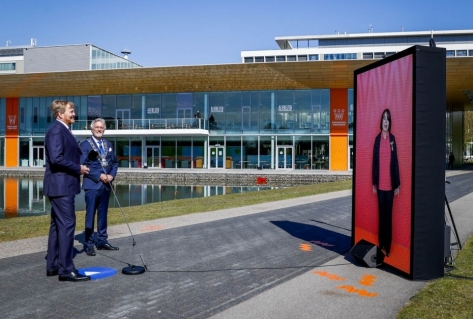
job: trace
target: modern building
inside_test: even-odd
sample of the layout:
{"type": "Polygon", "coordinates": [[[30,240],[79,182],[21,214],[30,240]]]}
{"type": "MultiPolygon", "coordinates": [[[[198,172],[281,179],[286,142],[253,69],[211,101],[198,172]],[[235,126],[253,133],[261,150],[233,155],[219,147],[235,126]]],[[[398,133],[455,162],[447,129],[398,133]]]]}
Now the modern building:
{"type": "Polygon", "coordinates": [[[7,124],[0,128],[0,166],[42,166],[44,162],[44,135],[52,120],[49,105],[55,99],[66,99],[75,102],[77,118],[72,131],[80,141],[90,135],[89,122],[99,116],[107,121],[106,137],[114,143],[120,167],[179,168],[205,169],[224,168],[230,169],[261,168],[267,169],[352,170],[353,71],[379,59],[417,44],[427,45],[432,37],[438,46],[446,48],[447,99],[446,103],[447,125],[447,151],[453,150],[457,158],[462,158],[463,146],[463,111],[472,110],[472,34],[472,30],[456,31],[443,31],[348,34],[276,38],[281,50],[242,51],[242,63],[200,66],[115,68],[92,67],[81,69],[31,71],[24,61],[25,74],[6,74],[0,77],[0,121],[7,124]]]}
{"type": "Polygon", "coordinates": [[[91,44],[64,45],[60,46],[38,47],[35,39],[31,39],[31,45],[0,48],[0,75],[5,74],[13,74],[51,72],[78,71],[109,69],[121,69],[142,67],[142,66],[127,59],[131,51],[126,49],[121,52],[126,55],[122,57],[100,48],[91,44]]]}
{"type": "Polygon", "coordinates": [[[364,60],[382,59],[415,45],[429,45],[430,40],[434,38],[436,46],[445,48],[447,57],[473,57],[472,30],[429,31],[413,32],[372,33],[370,29],[368,33],[355,34],[339,33],[328,35],[316,35],[279,37],[275,38],[280,50],[246,51],[241,52],[242,63],[313,61],[350,60],[364,60]]]}

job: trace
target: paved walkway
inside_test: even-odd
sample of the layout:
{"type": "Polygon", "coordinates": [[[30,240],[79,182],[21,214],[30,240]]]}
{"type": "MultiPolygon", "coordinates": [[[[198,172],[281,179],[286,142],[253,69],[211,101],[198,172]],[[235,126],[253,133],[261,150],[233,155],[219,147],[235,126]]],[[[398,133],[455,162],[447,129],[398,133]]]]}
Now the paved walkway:
{"type": "MultiPolygon", "coordinates": [[[[121,248],[118,252],[101,252],[95,257],[89,257],[80,251],[82,247],[78,245],[74,262],[79,269],[90,267],[111,267],[119,272],[113,277],[85,283],[60,282],[54,277],[45,277],[46,237],[0,244],[0,310],[3,318],[237,318],[371,318],[393,318],[400,308],[424,286],[425,282],[411,281],[384,268],[365,268],[354,263],[350,254],[351,191],[343,191],[251,206],[136,223],[129,225],[149,271],[139,276],[124,276],[119,271],[129,264],[141,264],[137,249],[133,248],[128,228],[124,226],[109,227],[111,242],[121,248]]],[[[472,233],[472,172],[450,171],[446,173],[453,184],[446,186],[446,193],[463,243],[472,233]]]]}

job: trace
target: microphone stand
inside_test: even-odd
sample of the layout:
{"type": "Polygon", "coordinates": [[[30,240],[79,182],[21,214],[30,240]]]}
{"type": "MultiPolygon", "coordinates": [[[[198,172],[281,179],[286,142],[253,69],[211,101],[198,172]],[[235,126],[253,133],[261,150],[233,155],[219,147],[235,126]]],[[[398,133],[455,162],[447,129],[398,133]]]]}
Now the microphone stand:
{"type": "MultiPolygon", "coordinates": [[[[122,274],[129,275],[138,275],[143,273],[148,270],[143,259],[139,249],[136,243],[134,236],[118,199],[113,186],[111,183],[108,183],[111,189],[115,199],[118,205],[122,215],[130,233],[132,240],[132,248],[134,249],[136,248],[139,256],[144,267],[132,264],[128,264],[128,266],[122,269],[122,274]]],[[[108,175],[104,167],[99,159],[99,154],[96,150],[91,150],[88,154],[88,159],[92,161],[99,161],[100,164],[105,175],[108,175]]],[[[132,256],[132,261],[134,261],[134,251],[133,249],[132,256]]]]}

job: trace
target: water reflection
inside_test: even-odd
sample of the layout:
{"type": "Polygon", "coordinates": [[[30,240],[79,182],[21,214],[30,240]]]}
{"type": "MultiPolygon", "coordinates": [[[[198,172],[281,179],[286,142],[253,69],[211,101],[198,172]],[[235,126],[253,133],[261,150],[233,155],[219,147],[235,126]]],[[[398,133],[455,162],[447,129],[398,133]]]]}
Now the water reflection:
{"type": "MultiPolygon", "coordinates": [[[[185,186],[175,185],[135,184],[129,184],[117,183],[115,192],[121,207],[135,206],[144,204],[178,199],[195,198],[227,194],[249,192],[270,189],[275,187],[258,185],[254,186],[199,186],[189,185],[185,186]]],[[[5,218],[35,216],[49,214],[51,206],[47,197],[43,196],[43,178],[12,178],[6,177],[0,179],[0,194],[5,195],[0,197],[0,219],[5,218]]],[[[85,206],[84,194],[82,191],[76,198],[76,211],[85,211],[85,206]]],[[[119,207],[112,193],[109,202],[109,207],[119,207]]]]}

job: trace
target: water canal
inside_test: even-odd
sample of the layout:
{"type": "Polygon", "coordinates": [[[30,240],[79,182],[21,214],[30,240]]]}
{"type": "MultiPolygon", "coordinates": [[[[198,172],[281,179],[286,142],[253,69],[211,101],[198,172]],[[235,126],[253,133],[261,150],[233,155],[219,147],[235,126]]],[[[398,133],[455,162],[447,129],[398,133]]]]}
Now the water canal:
{"type": "MultiPolygon", "coordinates": [[[[205,197],[228,194],[241,193],[265,190],[275,188],[270,186],[262,185],[238,186],[234,186],[190,185],[164,185],[154,184],[151,180],[150,183],[137,182],[129,183],[117,182],[115,190],[116,195],[121,207],[136,206],[151,203],[180,199],[205,197]]],[[[43,196],[43,177],[0,177],[0,194],[4,194],[0,198],[0,219],[16,217],[22,217],[44,215],[49,214],[51,206],[47,197],[43,196]]],[[[76,211],[85,211],[84,191],[76,197],[76,211]]],[[[119,207],[112,193],[109,202],[109,207],[119,207]]]]}

